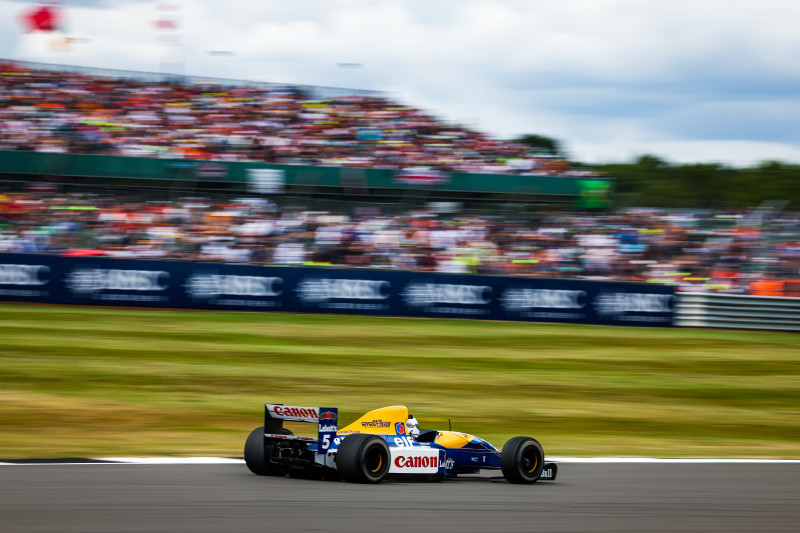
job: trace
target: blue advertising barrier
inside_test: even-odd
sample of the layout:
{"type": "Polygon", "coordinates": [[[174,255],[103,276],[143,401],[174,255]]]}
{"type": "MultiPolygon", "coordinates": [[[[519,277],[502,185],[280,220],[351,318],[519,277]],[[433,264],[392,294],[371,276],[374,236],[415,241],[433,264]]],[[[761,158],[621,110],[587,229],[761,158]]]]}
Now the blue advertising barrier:
{"type": "Polygon", "coordinates": [[[113,305],[205,309],[359,314],[417,317],[458,318],[616,325],[673,326],[675,300],[674,287],[636,283],[428,273],[366,269],[356,270],[303,267],[281,267],[26,254],[0,254],[0,300],[81,305],[113,305]]]}

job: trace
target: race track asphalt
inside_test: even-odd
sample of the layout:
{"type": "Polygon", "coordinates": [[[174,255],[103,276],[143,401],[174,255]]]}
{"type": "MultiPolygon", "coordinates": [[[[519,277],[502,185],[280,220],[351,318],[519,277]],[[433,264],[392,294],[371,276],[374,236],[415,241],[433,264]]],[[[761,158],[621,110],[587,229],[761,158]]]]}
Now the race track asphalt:
{"type": "Polygon", "coordinates": [[[387,481],[376,486],[285,478],[268,478],[251,475],[243,464],[205,465],[75,464],[10,465],[0,467],[0,532],[95,533],[285,531],[324,532],[542,532],[794,532],[800,530],[800,463],[738,464],[577,464],[560,464],[558,482],[521,486],[490,477],[463,477],[438,483],[387,481]]]}

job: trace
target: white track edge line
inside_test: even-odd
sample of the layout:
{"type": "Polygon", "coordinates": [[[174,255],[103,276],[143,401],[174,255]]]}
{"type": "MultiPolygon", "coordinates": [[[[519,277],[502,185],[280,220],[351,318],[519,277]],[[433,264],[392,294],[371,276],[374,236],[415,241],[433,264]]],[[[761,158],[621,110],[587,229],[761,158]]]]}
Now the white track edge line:
{"type": "Polygon", "coordinates": [[[237,464],[244,463],[244,459],[216,457],[105,457],[96,459],[113,463],[151,464],[237,464]]]}

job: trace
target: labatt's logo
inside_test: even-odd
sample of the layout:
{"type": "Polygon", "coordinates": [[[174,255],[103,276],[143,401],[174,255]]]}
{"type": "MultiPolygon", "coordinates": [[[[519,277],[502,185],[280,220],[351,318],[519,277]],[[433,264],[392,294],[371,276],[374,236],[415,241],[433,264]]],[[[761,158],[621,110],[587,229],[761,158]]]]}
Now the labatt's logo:
{"type": "Polygon", "coordinates": [[[445,470],[451,470],[455,467],[455,462],[453,458],[447,456],[446,452],[444,456],[444,457],[440,464],[445,470]]]}

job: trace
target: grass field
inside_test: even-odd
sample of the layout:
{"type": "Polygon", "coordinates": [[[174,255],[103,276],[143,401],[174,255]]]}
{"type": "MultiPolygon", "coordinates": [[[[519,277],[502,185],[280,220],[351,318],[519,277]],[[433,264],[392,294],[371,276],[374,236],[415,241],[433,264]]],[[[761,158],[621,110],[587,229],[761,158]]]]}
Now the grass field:
{"type": "Polygon", "coordinates": [[[562,455],[640,455],[664,457],[757,457],[800,458],[800,337],[794,334],[583,326],[456,320],[429,320],[320,315],[163,311],[18,305],[0,305],[0,458],[143,455],[240,455],[248,431],[261,424],[264,402],[339,406],[341,420],[347,423],[369,409],[392,404],[406,404],[425,427],[458,429],[484,437],[499,446],[514,435],[529,435],[541,440],[547,453],[562,455]]]}

